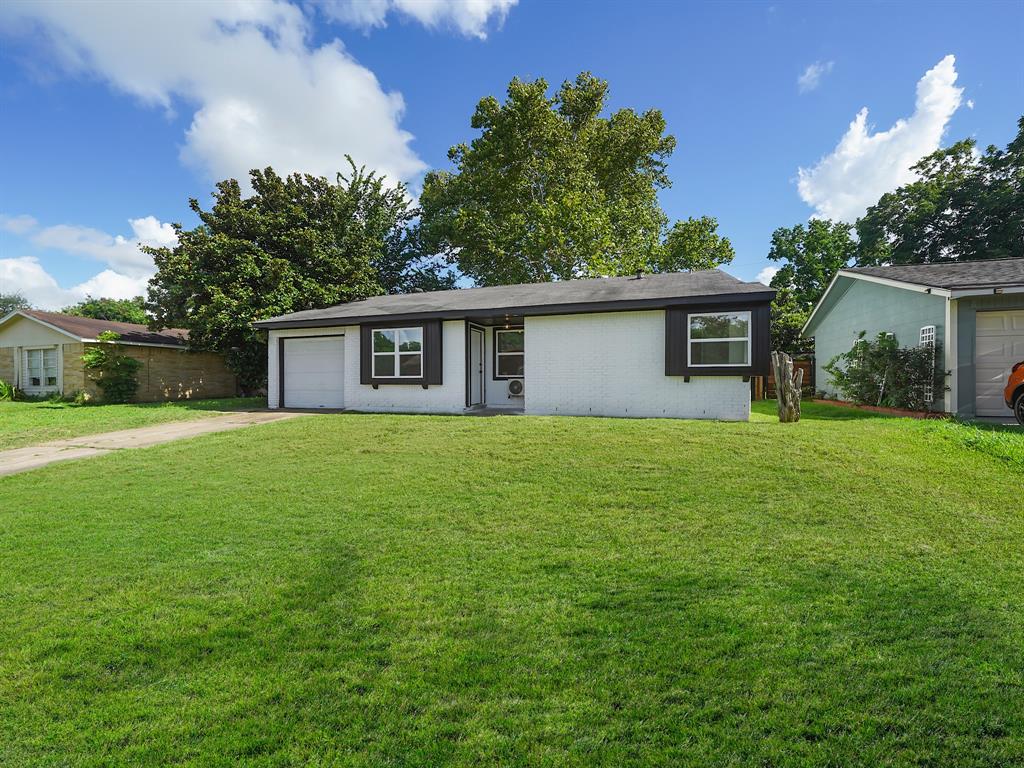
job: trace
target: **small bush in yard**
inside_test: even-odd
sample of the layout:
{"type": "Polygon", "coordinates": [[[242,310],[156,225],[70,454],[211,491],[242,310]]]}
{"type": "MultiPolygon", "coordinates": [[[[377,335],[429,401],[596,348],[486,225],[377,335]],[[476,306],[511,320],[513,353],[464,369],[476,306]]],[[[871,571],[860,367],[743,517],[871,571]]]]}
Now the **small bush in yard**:
{"type": "Polygon", "coordinates": [[[881,333],[873,340],[866,339],[862,331],[850,351],[836,356],[825,367],[832,381],[845,398],[859,404],[919,410],[927,410],[945,389],[944,373],[934,347],[928,346],[901,348],[891,334],[881,333]]]}
{"type": "Polygon", "coordinates": [[[98,335],[99,344],[87,348],[83,357],[84,367],[103,392],[103,401],[110,403],[126,403],[132,400],[138,388],[137,372],[143,363],[125,354],[116,343],[120,335],[109,330],[98,335]]]}
{"type": "Polygon", "coordinates": [[[14,385],[4,380],[0,380],[0,401],[13,401],[19,399],[19,391],[14,385]]]}

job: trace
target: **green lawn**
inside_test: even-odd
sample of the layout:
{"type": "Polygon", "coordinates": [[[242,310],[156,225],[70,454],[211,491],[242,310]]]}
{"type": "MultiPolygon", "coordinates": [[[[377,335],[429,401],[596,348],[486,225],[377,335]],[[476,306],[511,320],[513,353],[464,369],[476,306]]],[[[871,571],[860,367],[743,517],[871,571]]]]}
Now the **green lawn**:
{"type": "Polygon", "coordinates": [[[211,411],[240,409],[265,406],[265,400],[254,398],[232,398],[123,405],[79,405],[61,402],[0,402],[0,450],[19,447],[102,432],[146,426],[166,422],[208,417],[211,411]]]}
{"type": "Polygon", "coordinates": [[[800,425],[778,425],[761,404],[752,423],[511,417],[477,418],[338,414],[294,419],[0,478],[0,761],[1,765],[634,766],[1005,766],[1024,763],[1024,475],[1016,463],[931,425],[810,405],[800,425]]]}

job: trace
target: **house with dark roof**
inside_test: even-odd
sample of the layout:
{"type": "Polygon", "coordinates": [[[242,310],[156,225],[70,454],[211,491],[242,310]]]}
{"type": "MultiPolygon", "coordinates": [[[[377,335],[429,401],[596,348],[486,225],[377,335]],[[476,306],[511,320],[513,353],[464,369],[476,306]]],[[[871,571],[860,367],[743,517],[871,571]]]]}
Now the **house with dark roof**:
{"type": "Polygon", "coordinates": [[[838,354],[849,351],[861,330],[871,337],[883,332],[893,334],[901,346],[932,345],[940,364],[948,371],[946,392],[935,392],[935,409],[966,417],[1013,417],[1004,392],[1012,367],[1024,360],[1024,257],[978,261],[852,268],[839,271],[803,328],[804,337],[814,338],[818,388],[832,395],[838,394],[823,367],[838,354]]]}
{"type": "Polygon", "coordinates": [[[83,393],[90,398],[99,398],[102,392],[86,374],[82,358],[86,348],[98,343],[99,333],[112,330],[120,335],[118,342],[126,354],[143,363],[138,372],[139,386],[136,396],[137,402],[234,396],[237,389],[235,377],[226,367],[222,356],[211,352],[196,352],[188,350],[188,332],[183,329],[150,330],[145,325],[101,320],[38,310],[16,310],[0,319],[0,379],[14,385],[30,396],[83,393]]]}
{"type": "Polygon", "coordinates": [[[482,410],[513,413],[746,420],[750,412],[750,377],[766,375],[769,367],[769,307],[774,291],[759,283],[744,282],[718,270],[476,288],[373,297],[324,309],[297,312],[255,323],[269,332],[268,399],[271,408],[341,408],[363,411],[459,413],[482,410]]]}

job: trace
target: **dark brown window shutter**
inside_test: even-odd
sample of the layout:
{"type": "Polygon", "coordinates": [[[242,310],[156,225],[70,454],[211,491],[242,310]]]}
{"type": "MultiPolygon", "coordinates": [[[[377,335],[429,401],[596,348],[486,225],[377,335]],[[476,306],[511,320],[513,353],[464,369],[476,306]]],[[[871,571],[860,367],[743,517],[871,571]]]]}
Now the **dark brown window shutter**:
{"type": "Polygon", "coordinates": [[[372,350],[372,328],[368,325],[361,325],[360,330],[360,383],[366,385],[371,384],[372,374],[372,362],[371,358],[372,350]]]}
{"type": "Polygon", "coordinates": [[[667,309],[666,314],[665,357],[665,374],[669,376],[678,376],[688,374],[686,353],[687,345],[687,334],[686,330],[687,312],[683,309],[667,309]]]}
{"type": "Polygon", "coordinates": [[[425,383],[440,386],[443,382],[442,359],[442,338],[443,332],[441,320],[430,320],[423,323],[424,332],[425,360],[425,383]]]}

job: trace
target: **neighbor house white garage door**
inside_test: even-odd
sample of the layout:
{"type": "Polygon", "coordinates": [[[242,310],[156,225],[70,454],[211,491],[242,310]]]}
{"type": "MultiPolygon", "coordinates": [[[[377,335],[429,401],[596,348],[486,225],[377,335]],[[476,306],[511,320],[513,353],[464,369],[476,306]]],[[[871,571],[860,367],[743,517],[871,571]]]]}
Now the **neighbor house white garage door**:
{"type": "Polygon", "coordinates": [[[300,408],[342,408],[344,404],[344,335],[306,338],[298,337],[286,338],[284,345],[283,407],[300,408]]]}
{"type": "Polygon", "coordinates": [[[976,410],[977,416],[1011,416],[1011,412],[1005,405],[1003,394],[1012,365],[1024,360],[1024,310],[978,312],[976,316],[976,410]]]}

